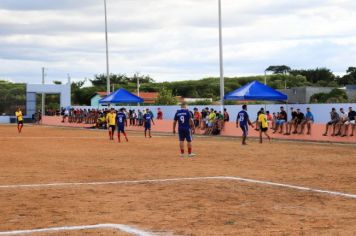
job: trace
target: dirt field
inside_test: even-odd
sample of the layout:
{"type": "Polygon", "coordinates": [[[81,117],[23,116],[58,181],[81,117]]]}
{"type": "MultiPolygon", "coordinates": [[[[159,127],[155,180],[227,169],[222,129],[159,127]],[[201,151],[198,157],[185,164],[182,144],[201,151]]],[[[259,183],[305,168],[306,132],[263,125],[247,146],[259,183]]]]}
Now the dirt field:
{"type": "MultiPolygon", "coordinates": [[[[18,135],[15,126],[0,126],[0,232],[19,230],[44,229],[54,227],[95,225],[100,224],[119,224],[133,227],[154,235],[356,235],[356,145],[309,144],[286,142],[276,142],[260,144],[250,139],[248,146],[241,146],[239,139],[197,137],[194,141],[194,152],[199,155],[194,159],[180,158],[177,137],[156,135],[151,139],[145,139],[141,133],[129,133],[129,142],[120,143],[109,141],[106,132],[97,131],[25,126],[22,134],[18,135]],[[329,192],[306,191],[295,186],[309,187],[315,190],[323,190],[349,194],[338,196],[329,192]],[[249,182],[225,178],[196,178],[224,176],[246,178],[253,181],[249,182]],[[293,185],[294,187],[272,185],[268,182],[253,182],[254,180],[293,185]],[[157,180],[149,182],[140,180],[157,180]],[[181,179],[191,177],[195,179],[181,179]],[[44,185],[54,183],[58,185],[44,185]]],[[[110,228],[34,233],[29,235],[49,236],[56,235],[80,236],[85,235],[131,235],[133,234],[110,228]]]]}

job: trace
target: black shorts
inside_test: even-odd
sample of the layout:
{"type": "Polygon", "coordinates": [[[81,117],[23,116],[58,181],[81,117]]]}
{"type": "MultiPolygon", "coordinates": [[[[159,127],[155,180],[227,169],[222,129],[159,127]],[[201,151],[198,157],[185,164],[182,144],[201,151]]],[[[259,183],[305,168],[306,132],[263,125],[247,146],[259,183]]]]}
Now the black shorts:
{"type": "Polygon", "coordinates": [[[116,127],[115,125],[110,125],[109,128],[113,131],[115,131],[116,127]]]}
{"type": "Polygon", "coordinates": [[[262,128],[261,126],[260,130],[263,132],[269,131],[268,130],[267,126],[266,128],[262,128]]]}
{"type": "Polygon", "coordinates": [[[23,121],[17,121],[18,126],[19,124],[23,125],[23,121]]]}
{"type": "Polygon", "coordinates": [[[338,120],[332,120],[327,123],[329,125],[333,125],[338,123],[340,121],[338,120]]]}

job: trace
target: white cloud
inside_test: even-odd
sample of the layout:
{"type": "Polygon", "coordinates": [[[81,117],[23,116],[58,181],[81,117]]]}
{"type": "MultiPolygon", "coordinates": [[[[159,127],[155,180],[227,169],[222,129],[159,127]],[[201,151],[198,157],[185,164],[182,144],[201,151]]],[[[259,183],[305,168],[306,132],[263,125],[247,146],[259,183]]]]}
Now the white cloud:
{"type": "MultiPolygon", "coordinates": [[[[327,67],[338,73],[342,73],[350,66],[356,66],[356,2],[351,0],[302,0],[293,2],[282,0],[222,0],[223,10],[225,71],[228,76],[251,74],[261,74],[267,66],[274,64],[287,64],[292,67],[300,68],[327,67]]],[[[108,5],[110,52],[110,68],[113,73],[124,73],[131,74],[137,72],[149,74],[159,81],[169,80],[196,79],[208,76],[215,76],[219,75],[217,4],[217,0],[123,0],[119,1],[107,0],[108,5]]],[[[15,81],[39,82],[42,65],[48,68],[48,80],[66,80],[67,73],[78,79],[105,72],[105,48],[103,6],[102,1],[94,0],[16,0],[1,0],[0,8],[0,78],[9,78],[15,81]]]]}

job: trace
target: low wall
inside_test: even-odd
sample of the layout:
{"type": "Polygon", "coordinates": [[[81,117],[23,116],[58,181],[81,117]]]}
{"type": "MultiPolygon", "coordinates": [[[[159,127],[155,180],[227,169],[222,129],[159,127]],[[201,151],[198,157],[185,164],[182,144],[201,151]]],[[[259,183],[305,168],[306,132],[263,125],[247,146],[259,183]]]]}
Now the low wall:
{"type": "MultiPolygon", "coordinates": [[[[297,134],[288,136],[279,134],[279,133],[274,134],[270,131],[269,133],[271,137],[276,139],[295,140],[314,141],[333,142],[356,143],[356,136],[350,137],[343,137],[335,136],[337,137],[327,136],[322,136],[325,128],[325,124],[312,124],[312,130],[311,135],[299,135],[297,134]]],[[[63,126],[68,127],[79,127],[88,128],[94,126],[91,124],[63,123],[61,121],[61,117],[43,117],[43,125],[63,126]]],[[[157,132],[172,133],[173,125],[173,120],[155,120],[155,125],[152,126],[152,131],[157,132]]],[[[227,122],[221,134],[221,136],[241,137],[242,133],[240,128],[236,128],[235,122],[227,122]]],[[[143,131],[143,127],[135,126],[128,126],[126,129],[130,131],[143,131]]],[[[259,133],[250,127],[249,136],[254,137],[258,137],[259,133]]],[[[203,131],[197,129],[197,134],[202,134],[203,131]]],[[[329,134],[331,131],[329,128],[329,134]]]]}
{"type": "Polygon", "coordinates": [[[0,125],[2,122],[2,124],[6,123],[10,123],[10,116],[0,116],[0,125]]]}
{"type": "MultiPolygon", "coordinates": [[[[280,112],[280,106],[284,106],[288,114],[288,118],[290,118],[290,108],[292,107],[296,109],[299,108],[305,115],[306,111],[306,108],[309,107],[314,115],[315,123],[325,123],[330,120],[330,114],[331,108],[335,107],[338,112],[341,107],[347,112],[349,107],[353,107],[354,110],[356,110],[356,103],[344,103],[342,104],[279,104],[268,104],[252,105],[248,105],[248,111],[251,120],[255,120],[258,112],[262,106],[266,111],[270,111],[271,115],[274,112],[280,112]]],[[[173,119],[174,116],[177,110],[180,109],[180,106],[140,106],[142,107],[134,106],[126,106],[127,109],[135,109],[135,110],[148,108],[154,112],[155,118],[157,113],[157,108],[161,108],[163,115],[164,119],[173,119]]],[[[229,113],[231,121],[235,121],[238,113],[242,109],[242,105],[226,105],[225,107],[229,113]]],[[[221,107],[217,105],[211,106],[213,105],[203,106],[197,106],[190,105],[189,108],[192,109],[196,107],[201,111],[205,107],[213,108],[218,111],[220,111],[221,107]]],[[[91,109],[97,109],[97,107],[83,106],[74,106],[74,108],[91,109]]],[[[119,107],[114,107],[115,108],[121,108],[119,107]]],[[[99,107],[102,108],[107,108],[105,107],[99,107]]]]}

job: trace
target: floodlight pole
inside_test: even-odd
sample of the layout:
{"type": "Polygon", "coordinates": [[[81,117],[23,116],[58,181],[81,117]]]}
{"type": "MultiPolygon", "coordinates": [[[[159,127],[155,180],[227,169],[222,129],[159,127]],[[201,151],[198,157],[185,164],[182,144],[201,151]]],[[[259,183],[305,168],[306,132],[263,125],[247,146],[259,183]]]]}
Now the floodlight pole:
{"type": "Polygon", "coordinates": [[[220,89],[221,105],[221,109],[222,113],[224,109],[224,77],[223,58],[223,51],[222,32],[222,15],[221,4],[221,0],[218,0],[219,19],[219,49],[220,67],[220,89]]]}
{"type": "Polygon", "coordinates": [[[264,84],[267,85],[267,80],[266,73],[266,69],[264,72],[264,84]]]}
{"type": "MultiPolygon", "coordinates": [[[[46,93],[42,92],[42,96],[41,101],[42,99],[41,106],[41,115],[42,117],[41,122],[43,122],[43,118],[45,115],[45,94],[46,93]]],[[[45,69],[46,68],[42,67],[42,85],[46,84],[45,83],[45,69]]],[[[43,88],[44,90],[44,87],[43,88]]]]}
{"type": "Polygon", "coordinates": [[[106,0],[104,0],[105,18],[105,31],[106,49],[106,67],[107,85],[107,95],[111,94],[110,93],[110,81],[109,64],[109,57],[108,40],[108,36],[107,19],[107,9],[106,0]]]}
{"type": "MultiPolygon", "coordinates": [[[[139,98],[140,94],[140,84],[139,77],[137,74],[137,95],[139,98]]],[[[137,106],[140,107],[140,103],[138,101],[137,106]]]]}

